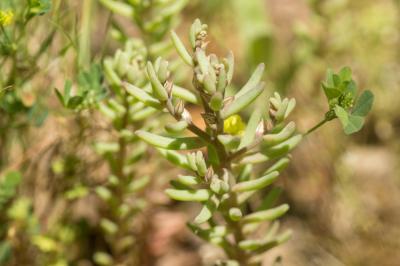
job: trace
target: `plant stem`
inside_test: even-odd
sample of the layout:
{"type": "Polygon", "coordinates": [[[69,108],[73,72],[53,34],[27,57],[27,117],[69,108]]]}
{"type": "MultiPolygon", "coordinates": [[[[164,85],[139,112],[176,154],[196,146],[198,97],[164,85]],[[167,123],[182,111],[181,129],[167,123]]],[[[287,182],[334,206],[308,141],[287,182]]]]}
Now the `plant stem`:
{"type": "Polygon", "coordinates": [[[330,121],[326,119],[326,118],[324,119],[317,124],[313,127],[310,129],[304,134],[305,136],[309,134],[317,129],[327,122],[330,121]]]}
{"type": "Polygon", "coordinates": [[[90,60],[90,48],[91,42],[90,44],[91,25],[91,21],[93,5],[93,1],[91,0],[85,0],[83,3],[83,11],[82,18],[81,33],[80,31],[81,36],[79,40],[79,52],[78,56],[79,56],[78,60],[79,66],[84,67],[88,67],[90,60]]]}

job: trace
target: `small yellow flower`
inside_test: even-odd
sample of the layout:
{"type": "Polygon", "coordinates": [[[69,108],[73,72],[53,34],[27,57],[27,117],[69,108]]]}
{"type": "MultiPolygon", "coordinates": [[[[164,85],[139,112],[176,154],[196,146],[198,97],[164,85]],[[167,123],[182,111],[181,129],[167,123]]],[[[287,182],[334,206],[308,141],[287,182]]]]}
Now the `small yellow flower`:
{"type": "Polygon", "coordinates": [[[242,118],[238,115],[233,115],[224,120],[224,132],[233,135],[242,135],[246,126],[246,125],[242,120],[242,118]]]}
{"type": "Polygon", "coordinates": [[[4,10],[0,10],[0,25],[3,26],[7,26],[11,24],[13,20],[14,16],[14,14],[13,12],[9,10],[5,11],[4,10]]]}

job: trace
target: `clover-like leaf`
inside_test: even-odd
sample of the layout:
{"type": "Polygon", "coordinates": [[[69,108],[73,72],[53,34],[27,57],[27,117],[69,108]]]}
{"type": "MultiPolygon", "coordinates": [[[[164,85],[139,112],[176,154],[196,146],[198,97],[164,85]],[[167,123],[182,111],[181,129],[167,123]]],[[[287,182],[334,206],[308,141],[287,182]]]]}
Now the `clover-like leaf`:
{"type": "Polygon", "coordinates": [[[354,115],[350,114],[347,113],[346,110],[339,106],[336,106],[334,110],[336,115],[339,119],[342,125],[345,134],[349,135],[358,131],[361,129],[364,123],[364,118],[361,116],[354,115]]]}
{"type": "Polygon", "coordinates": [[[372,92],[368,90],[362,93],[358,99],[352,111],[352,115],[361,116],[366,116],[370,110],[371,110],[374,98],[374,96],[372,92]]]}
{"type": "Polygon", "coordinates": [[[341,95],[341,91],[338,88],[334,87],[330,87],[330,86],[326,84],[322,84],[323,89],[326,96],[328,100],[331,100],[336,98],[340,96],[341,95]]]}
{"type": "Polygon", "coordinates": [[[348,67],[344,67],[340,70],[339,75],[339,76],[342,82],[347,81],[351,81],[352,79],[352,72],[350,68],[348,67]]]}

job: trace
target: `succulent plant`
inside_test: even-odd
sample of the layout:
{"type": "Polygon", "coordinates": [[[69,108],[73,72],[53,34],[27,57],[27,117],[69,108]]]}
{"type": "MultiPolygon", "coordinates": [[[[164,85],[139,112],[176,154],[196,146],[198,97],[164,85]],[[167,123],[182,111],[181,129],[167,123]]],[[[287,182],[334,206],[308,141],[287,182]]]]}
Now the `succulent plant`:
{"type": "MultiPolygon", "coordinates": [[[[276,220],[287,212],[289,208],[288,204],[274,205],[281,190],[270,187],[289,163],[291,150],[297,146],[304,136],[296,131],[296,124],[287,121],[297,102],[293,99],[283,98],[276,92],[269,100],[269,108],[253,110],[248,120],[244,122],[240,115],[257,100],[264,100],[265,83],[261,81],[265,65],[260,64],[244,86],[233,96],[227,95],[227,88],[231,84],[234,72],[234,58],[231,52],[224,59],[207,53],[207,25],[203,24],[197,19],[191,27],[189,37],[192,52],[189,52],[175,32],[171,32],[171,38],[182,60],[193,70],[193,90],[179,88],[176,92],[172,77],[166,68],[169,64],[159,57],[155,63],[147,62],[147,74],[152,86],[150,90],[143,90],[128,82],[124,83],[127,91],[146,105],[169,113],[177,122],[166,127],[166,133],[161,135],[141,130],[135,132],[137,136],[160,151],[160,153],[175,165],[185,169],[185,173],[177,177],[166,192],[173,200],[199,202],[202,206],[200,212],[188,225],[193,232],[200,237],[223,248],[227,256],[227,265],[258,265],[264,252],[288,240],[291,234],[290,230],[279,232],[279,224],[276,220]],[[205,129],[200,128],[193,121],[184,95],[197,96],[191,103],[201,106],[205,129]],[[259,238],[260,224],[268,223],[268,230],[259,238]],[[257,195],[265,198],[260,203],[256,204],[257,195]],[[185,135],[185,131],[191,132],[190,136],[185,135]]],[[[328,80],[323,86],[329,101],[330,108],[323,123],[339,116],[346,133],[351,133],[360,128],[359,124],[353,125],[353,116],[366,116],[372,104],[370,91],[364,92],[354,106],[355,86],[348,68],[344,68],[339,75],[329,73],[328,80]],[[346,114],[350,122],[344,121],[346,114]]]]}

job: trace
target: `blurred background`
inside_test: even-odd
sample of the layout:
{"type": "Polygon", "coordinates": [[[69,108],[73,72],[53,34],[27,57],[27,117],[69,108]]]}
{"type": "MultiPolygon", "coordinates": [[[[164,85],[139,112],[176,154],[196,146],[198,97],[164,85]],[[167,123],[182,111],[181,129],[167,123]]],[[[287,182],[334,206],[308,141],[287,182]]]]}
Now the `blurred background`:
{"type": "MultiPolygon", "coordinates": [[[[294,236],[288,243],[269,252],[265,258],[265,265],[272,265],[278,256],[279,265],[364,265],[400,266],[400,0],[230,0],[190,0],[174,24],[179,35],[185,37],[193,20],[199,18],[210,26],[210,49],[223,56],[231,49],[235,54],[236,66],[234,84],[239,88],[261,61],[266,65],[265,78],[269,91],[297,98],[297,108],[293,118],[302,132],[316,124],[328,109],[320,85],[328,67],[337,71],[344,66],[351,66],[360,89],[371,89],[375,95],[374,107],[363,130],[349,137],[343,134],[338,121],[330,123],[306,138],[293,153],[292,163],[277,184],[284,189],[280,201],[290,203],[291,209],[282,220],[284,227],[293,228],[294,236]]],[[[132,37],[138,37],[138,27],[130,20],[111,13],[95,0],[54,0],[50,11],[18,29],[22,41],[20,46],[4,46],[4,29],[2,25],[0,115],[0,174],[3,185],[10,179],[12,190],[0,189],[0,265],[26,266],[33,265],[101,265],[101,258],[92,259],[98,249],[111,250],[111,246],[99,226],[100,218],[108,212],[92,188],[103,182],[109,171],[104,161],[92,148],[94,142],[110,133],[110,127],[98,112],[88,109],[77,113],[64,109],[57,99],[54,88],[62,88],[66,80],[77,80],[83,69],[88,70],[92,64],[100,64],[105,57],[113,55],[123,45],[114,39],[110,21],[114,20],[132,37]],[[10,67],[9,56],[17,63],[10,67]]],[[[222,251],[196,238],[186,227],[186,222],[195,216],[200,206],[173,202],[164,195],[163,190],[178,172],[169,163],[152,159],[156,152],[149,150],[149,157],[138,165],[155,180],[145,194],[152,207],[133,225],[141,229],[137,240],[142,247],[142,256],[147,258],[145,265],[175,266],[208,265],[221,256],[222,251]]],[[[131,265],[122,261],[111,265],[131,265]]],[[[17,1],[10,8],[19,9],[17,1]]]]}

